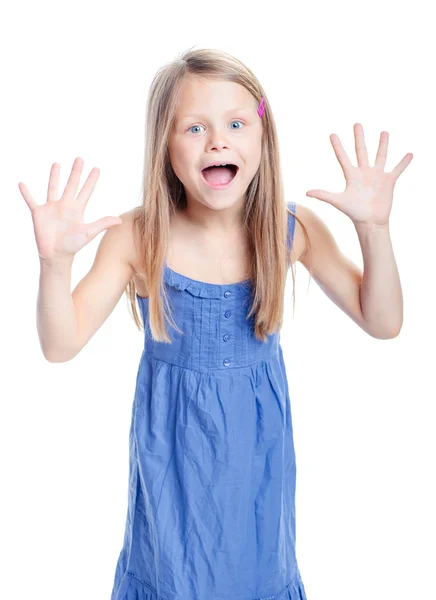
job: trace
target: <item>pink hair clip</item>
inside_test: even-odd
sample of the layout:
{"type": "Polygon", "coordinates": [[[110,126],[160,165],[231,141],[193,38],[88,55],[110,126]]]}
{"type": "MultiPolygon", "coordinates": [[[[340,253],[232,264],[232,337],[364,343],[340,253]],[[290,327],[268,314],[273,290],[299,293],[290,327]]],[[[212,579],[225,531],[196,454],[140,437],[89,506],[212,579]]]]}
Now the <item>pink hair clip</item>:
{"type": "Polygon", "coordinates": [[[263,114],[265,109],[265,102],[263,96],[260,103],[260,104],[258,108],[258,113],[261,118],[263,114]]]}

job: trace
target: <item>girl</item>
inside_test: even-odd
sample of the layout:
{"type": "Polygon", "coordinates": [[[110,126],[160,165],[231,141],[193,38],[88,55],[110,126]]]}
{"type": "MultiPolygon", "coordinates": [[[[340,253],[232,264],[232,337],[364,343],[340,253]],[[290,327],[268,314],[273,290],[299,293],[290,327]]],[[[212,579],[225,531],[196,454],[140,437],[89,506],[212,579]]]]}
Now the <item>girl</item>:
{"type": "Polygon", "coordinates": [[[254,75],[243,63],[223,52],[192,49],[160,70],[153,81],[148,98],[146,156],[142,205],[117,217],[105,217],[90,225],[83,222],[84,209],[98,179],[99,169],[93,169],[75,200],[83,165],[77,158],[62,197],[58,200],[59,164],[52,165],[46,204],[36,205],[24,184],[18,184],[32,215],[41,268],[38,302],[38,331],[44,356],[51,362],[64,362],[76,356],[111,313],[123,292],[127,289],[137,326],[142,327],[136,307],[138,301],[144,328],[144,347],[138,370],[131,420],[128,507],[124,539],[116,566],[111,600],[307,600],[296,557],[295,495],[296,467],[288,385],[280,340],[287,269],[299,260],[308,268],[327,295],[369,335],[382,339],[398,336],[402,322],[401,288],[389,237],[389,219],[394,183],[413,156],[408,154],[392,172],[384,173],[388,135],[383,133],[374,168],[369,166],[361,126],[355,126],[358,167],[352,166],[336,135],[330,138],[347,180],[346,191],[340,195],[312,189],[307,195],[330,203],[350,217],[358,233],[364,257],[365,275],[340,253],[327,227],[309,208],[284,201],[275,124],[265,92],[254,75]],[[92,269],[70,294],[70,283],[73,255],[104,230],[92,269]]]}

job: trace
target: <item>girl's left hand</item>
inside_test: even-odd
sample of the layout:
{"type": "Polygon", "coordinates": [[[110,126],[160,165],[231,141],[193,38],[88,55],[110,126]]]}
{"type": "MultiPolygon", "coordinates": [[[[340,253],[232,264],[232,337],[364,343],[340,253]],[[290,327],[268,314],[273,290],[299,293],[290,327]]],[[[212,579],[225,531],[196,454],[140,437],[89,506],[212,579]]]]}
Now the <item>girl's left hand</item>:
{"type": "Polygon", "coordinates": [[[414,157],[412,153],[406,154],[397,166],[390,172],[383,172],[385,167],[389,134],[385,130],[381,133],[379,146],[374,167],[369,166],[367,150],[365,145],[363,129],[359,122],[354,125],[355,144],[358,166],[352,165],[337,135],[331,134],[330,139],[337,158],[343,171],[346,181],[346,190],[341,193],[333,193],[322,190],[315,189],[307,191],[306,195],[329,203],[348,216],[355,224],[384,226],[388,224],[393,198],[393,192],[396,181],[414,157]]]}

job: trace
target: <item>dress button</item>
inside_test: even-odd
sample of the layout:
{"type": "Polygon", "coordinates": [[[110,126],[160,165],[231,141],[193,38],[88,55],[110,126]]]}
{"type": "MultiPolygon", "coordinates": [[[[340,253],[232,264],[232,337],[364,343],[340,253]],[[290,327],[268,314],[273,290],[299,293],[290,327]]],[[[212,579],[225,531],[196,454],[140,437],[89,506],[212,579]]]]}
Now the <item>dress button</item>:
{"type": "Polygon", "coordinates": [[[230,334],[226,334],[223,336],[223,340],[226,341],[228,341],[230,336],[228,335],[230,334]]]}
{"type": "Polygon", "coordinates": [[[225,290],[224,297],[227,298],[231,295],[231,292],[227,290],[226,292],[225,290]]]}
{"type": "Polygon", "coordinates": [[[229,359],[225,359],[223,362],[224,366],[228,366],[230,365],[230,361],[229,359]]]}
{"type": "Polygon", "coordinates": [[[227,310],[224,314],[226,318],[229,318],[231,316],[232,312],[228,310],[228,312],[227,310]]]}

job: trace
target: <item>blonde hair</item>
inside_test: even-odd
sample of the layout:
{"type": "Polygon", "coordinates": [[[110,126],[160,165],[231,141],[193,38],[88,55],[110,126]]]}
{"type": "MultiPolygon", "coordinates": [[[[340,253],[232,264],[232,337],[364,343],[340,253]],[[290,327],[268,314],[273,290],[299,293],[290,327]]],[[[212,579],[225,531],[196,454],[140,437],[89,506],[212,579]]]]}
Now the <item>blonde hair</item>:
{"type": "MultiPolygon", "coordinates": [[[[174,122],[179,92],[184,76],[190,74],[203,78],[211,78],[238,83],[246,88],[258,101],[265,98],[265,110],[262,117],[263,129],[260,167],[246,190],[243,218],[250,250],[249,268],[253,297],[247,320],[254,314],[254,335],[258,340],[267,341],[267,336],[281,329],[283,323],[284,295],[289,259],[293,280],[293,307],[295,312],[295,277],[291,259],[292,250],[287,248],[288,213],[294,214],[286,207],[279,161],[279,147],[275,124],[266,93],[251,70],[236,58],[222,51],[209,49],[189,49],[158,70],[151,84],[147,100],[145,158],[143,182],[142,205],[136,208],[133,226],[136,250],[140,263],[136,276],[146,285],[149,301],[149,327],[154,341],[171,343],[165,325],[165,320],[182,334],[173,320],[163,277],[169,234],[170,212],[186,206],[186,195],[183,185],[174,173],[169,157],[168,140],[174,122]]],[[[136,287],[133,279],[128,282],[126,291],[137,327],[144,330],[136,305],[136,287]]],[[[299,219],[294,215],[303,228],[305,237],[310,245],[306,229],[299,219]]]]}

